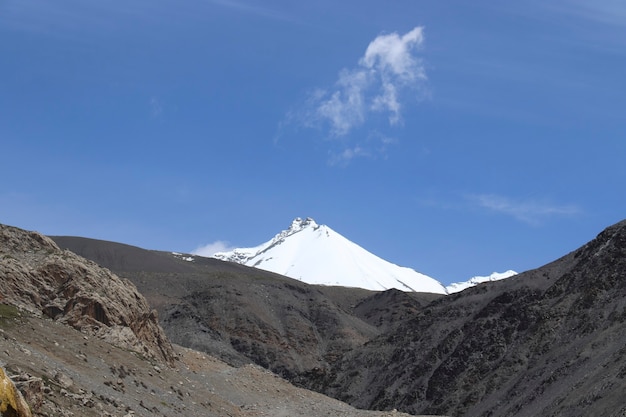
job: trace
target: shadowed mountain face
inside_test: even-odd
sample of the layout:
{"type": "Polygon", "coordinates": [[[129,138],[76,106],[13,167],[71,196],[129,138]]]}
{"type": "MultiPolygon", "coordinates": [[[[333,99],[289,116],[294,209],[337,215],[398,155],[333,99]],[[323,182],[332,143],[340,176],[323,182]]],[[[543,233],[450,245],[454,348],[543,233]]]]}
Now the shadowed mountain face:
{"type": "MultiPolygon", "coordinates": [[[[352,289],[309,286],[293,280],[231,264],[211,263],[199,257],[192,263],[164,253],[146,251],[155,256],[166,257],[188,271],[146,271],[146,265],[129,272],[115,271],[131,279],[159,311],[165,330],[175,341],[214,353],[233,362],[251,360],[278,371],[294,381],[363,408],[400,410],[412,413],[482,416],[622,416],[626,411],[623,399],[626,379],[626,221],[610,227],[585,246],[548,265],[507,280],[483,284],[451,296],[430,296],[390,291],[378,293],[352,289]]],[[[60,245],[77,251],[78,241],[92,247],[94,241],[72,238],[64,244],[55,238],[60,245]]]]}
{"type": "Polygon", "coordinates": [[[400,326],[376,338],[364,348],[348,353],[325,382],[326,392],[360,407],[381,409],[393,406],[411,413],[500,416],[623,415],[626,409],[623,399],[626,379],[626,221],[605,230],[593,241],[576,251],[544,267],[524,273],[513,279],[483,285],[435,301],[400,326]]]}

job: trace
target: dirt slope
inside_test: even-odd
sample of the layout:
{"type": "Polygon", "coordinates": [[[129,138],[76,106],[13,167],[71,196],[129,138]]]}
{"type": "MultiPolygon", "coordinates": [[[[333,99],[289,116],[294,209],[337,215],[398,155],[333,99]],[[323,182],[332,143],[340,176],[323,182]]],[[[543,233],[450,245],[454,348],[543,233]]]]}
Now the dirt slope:
{"type": "Polygon", "coordinates": [[[387,413],[358,410],[336,400],[294,386],[263,368],[253,365],[235,368],[203,353],[180,347],[174,346],[178,359],[173,368],[110,344],[98,338],[88,336],[60,322],[34,316],[5,305],[0,305],[0,361],[25,396],[36,416],[98,416],[134,416],[245,417],[249,416],[356,417],[407,416],[400,413],[387,413]]]}

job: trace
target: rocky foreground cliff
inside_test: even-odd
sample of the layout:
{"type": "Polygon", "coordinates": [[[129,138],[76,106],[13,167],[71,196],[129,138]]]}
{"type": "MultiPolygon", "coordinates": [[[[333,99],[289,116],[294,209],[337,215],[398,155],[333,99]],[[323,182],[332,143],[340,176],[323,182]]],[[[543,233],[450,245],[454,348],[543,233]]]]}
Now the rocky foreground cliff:
{"type": "Polygon", "coordinates": [[[67,324],[88,335],[96,336],[116,345],[171,364],[175,356],[171,345],[159,324],[156,310],[151,309],[145,299],[129,281],[120,278],[108,270],[69,251],[63,251],[49,238],[36,232],[28,232],[0,224],[0,301],[8,302],[34,314],[48,317],[67,324]]]}

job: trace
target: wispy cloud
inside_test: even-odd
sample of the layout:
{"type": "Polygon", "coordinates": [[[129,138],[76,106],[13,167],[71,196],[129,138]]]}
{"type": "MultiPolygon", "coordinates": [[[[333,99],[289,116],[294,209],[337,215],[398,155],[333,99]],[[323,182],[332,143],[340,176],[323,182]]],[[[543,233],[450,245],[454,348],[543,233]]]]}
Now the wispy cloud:
{"type": "Polygon", "coordinates": [[[155,96],[151,97],[149,105],[150,105],[150,113],[153,118],[158,118],[162,115],[164,108],[162,101],[158,98],[158,97],[155,96]]]}
{"type": "Polygon", "coordinates": [[[397,143],[396,139],[385,135],[376,130],[368,133],[365,138],[355,145],[351,146],[344,142],[340,143],[339,149],[334,149],[329,152],[328,164],[331,166],[340,166],[345,167],[353,160],[357,158],[364,158],[377,159],[379,158],[386,159],[388,147],[397,143]]]}
{"type": "Polygon", "coordinates": [[[191,252],[192,254],[206,257],[210,257],[216,253],[221,252],[227,252],[236,248],[232,246],[229,243],[225,241],[218,240],[211,243],[205,244],[207,245],[202,245],[198,247],[191,252]]]}
{"type": "Polygon", "coordinates": [[[592,20],[604,24],[609,24],[621,26],[626,26],[626,3],[622,0],[597,0],[592,2],[585,0],[556,0],[551,2],[543,3],[545,7],[549,8],[562,14],[587,20],[592,20]]]}
{"type": "Polygon", "coordinates": [[[422,46],[424,40],[422,27],[417,27],[402,36],[397,33],[380,35],[371,42],[355,68],[342,70],[333,89],[327,91],[321,90],[316,92],[313,98],[313,113],[309,115],[313,122],[329,122],[331,135],[337,137],[347,135],[354,128],[364,123],[369,112],[381,112],[387,114],[390,125],[397,125],[401,120],[401,107],[399,95],[404,89],[414,89],[427,79],[422,61],[415,54],[415,50],[422,46]]]}
{"type": "Polygon", "coordinates": [[[550,41],[558,40],[569,48],[591,48],[598,51],[606,51],[617,54],[623,55],[626,42],[624,31],[626,27],[626,3],[622,0],[530,0],[525,2],[498,2],[494,7],[513,13],[528,19],[540,20],[543,24],[548,23],[551,30],[543,34],[550,41]]]}
{"type": "Polygon", "coordinates": [[[468,195],[468,199],[474,204],[482,208],[508,215],[520,221],[533,225],[538,225],[543,221],[550,217],[555,217],[572,216],[582,213],[581,209],[575,205],[566,205],[554,204],[545,201],[517,199],[517,200],[504,196],[491,194],[468,195]]]}
{"type": "Polygon", "coordinates": [[[369,151],[357,145],[351,148],[346,148],[338,152],[330,152],[330,156],[328,161],[329,165],[336,166],[334,165],[344,166],[348,165],[352,160],[358,157],[371,157],[372,155],[369,151]]]}
{"type": "MultiPolygon", "coordinates": [[[[368,156],[375,150],[367,148],[365,143],[348,140],[350,135],[355,129],[364,127],[373,119],[381,115],[386,119],[385,126],[394,127],[402,124],[402,109],[407,100],[415,100],[424,97],[424,87],[427,79],[424,63],[417,55],[424,42],[423,27],[417,27],[402,35],[396,33],[382,34],[371,41],[355,67],[342,69],[333,87],[328,89],[315,89],[307,98],[301,109],[289,112],[279,127],[281,131],[286,125],[318,129],[322,131],[327,139],[340,141],[344,145],[344,149],[333,156],[344,155],[343,161],[359,156],[368,156]]],[[[380,130],[381,126],[377,127],[371,131],[380,130]]]]}
{"type": "Polygon", "coordinates": [[[294,17],[288,15],[282,12],[267,7],[263,7],[256,5],[237,0],[211,0],[211,3],[232,9],[239,12],[256,15],[261,17],[292,22],[295,21],[294,17]]]}

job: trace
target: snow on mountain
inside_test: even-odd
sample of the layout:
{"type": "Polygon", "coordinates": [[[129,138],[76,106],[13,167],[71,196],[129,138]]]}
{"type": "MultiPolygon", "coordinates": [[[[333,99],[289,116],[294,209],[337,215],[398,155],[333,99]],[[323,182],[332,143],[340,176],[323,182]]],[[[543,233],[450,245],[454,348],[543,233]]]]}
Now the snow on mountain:
{"type": "Polygon", "coordinates": [[[311,218],[304,219],[296,218],[288,229],[281,232],[268,242],[253,248],[244,248],[213,254],[214,258],[238,263],[281,274],[310,284],[333,285],[362,288],[379,291],[394,288],[406,291],[425,292],[447,294],[446,288],[437,280],[411,269],[393,264],[378,257],[352,242],[325,225],[319,225],[311,218]]]}
{"type": "Polygon", "coordinates": [[[508,278],[518,274],[512,270],[508,270],[501,273],[495,272],[488,276],[476,276],[469,279],[468,281],[462,282],[453,283],[445,287],[448,294],[459,292],[463,290],[474,286],[480,283],[499,280],[508,278]]]}

